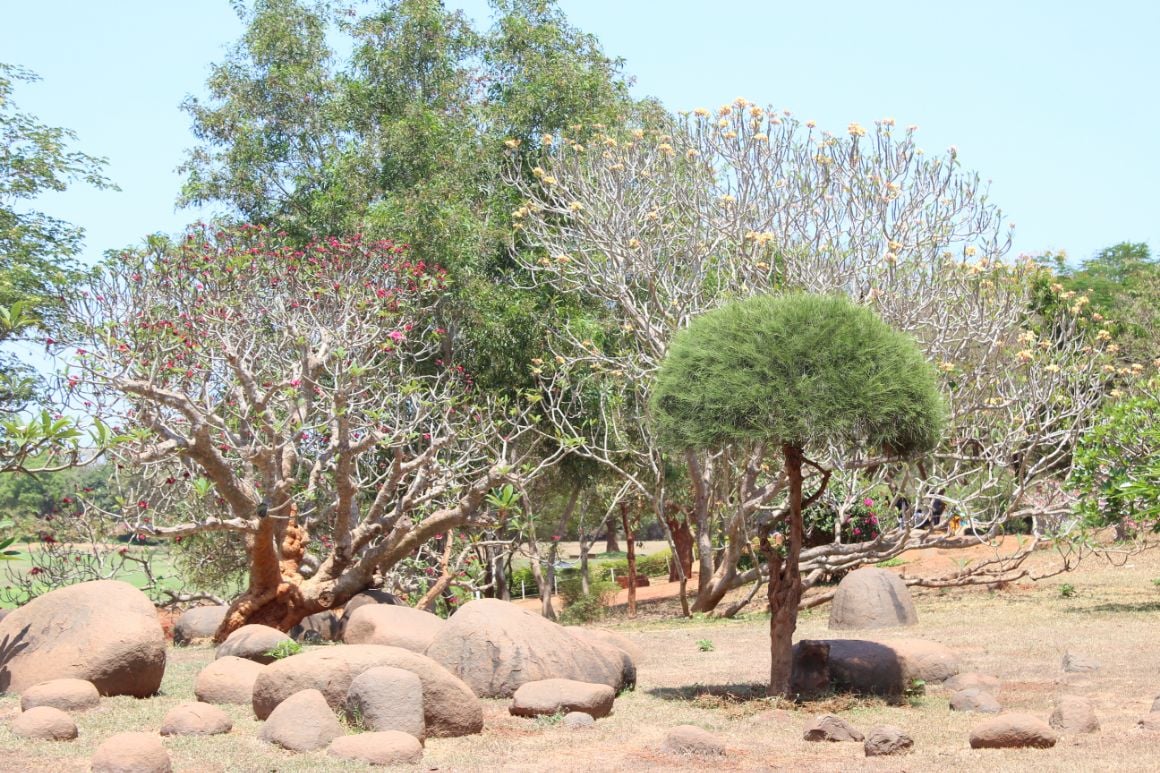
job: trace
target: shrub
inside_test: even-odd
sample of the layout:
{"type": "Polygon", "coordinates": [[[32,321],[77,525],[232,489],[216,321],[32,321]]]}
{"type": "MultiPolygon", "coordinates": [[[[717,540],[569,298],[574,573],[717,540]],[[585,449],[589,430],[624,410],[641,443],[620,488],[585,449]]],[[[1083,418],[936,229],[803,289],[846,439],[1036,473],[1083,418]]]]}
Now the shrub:
{"type": "MultiPolygon", "coordinates": [[[[648,555],[638,556],[636,562],[637,575],[652,577],[667,576],[669,572],[669,565],[671,557],[671,552],[668,548],[648,555]]],[[[613,570],[618,577],[628,575],[628,565],[627,558],[599,562],[598,566],[601,573],[606,576],[609,570],[613,570]]]]}
{"type": "Polygon", "coordinates": [[[566,605],[560,617],[561,623],[570,624],[593,622],[603,617],[607,606],[612,600],[619,589],[617,585],[610,581],[596,578],[590,581],[588,594],[583,593],[580,574],[574,570],[557,575],[557,591],[566,605]]]}

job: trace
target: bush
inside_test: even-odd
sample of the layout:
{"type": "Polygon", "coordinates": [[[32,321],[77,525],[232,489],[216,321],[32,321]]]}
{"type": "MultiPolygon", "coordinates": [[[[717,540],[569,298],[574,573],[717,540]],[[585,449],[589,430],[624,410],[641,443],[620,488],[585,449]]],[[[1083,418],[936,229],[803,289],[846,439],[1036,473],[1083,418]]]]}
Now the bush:
{"type": "Polygon", "coordinates": [[[511,569],[508,587],[511,594],[514,597],[519,593],[522,582],[528,596],[533,596],[538,595],[538,585],[532,572],[530,566],[525,566],[511,569]]]}
{"type": "MultiPolygon", "coordinates": [[[[668,548],[648,555],[637,556],[636,569],[638,575],[650,577],[668,576],[671,552],[668,548]]],[[[628,575],[628,565],[627,558],[605,561],[601,561],[598,565],[594,564],[593,572],[600,572],[603,576],[607,576],[609,569],[613,570],[618,577],[628,575]]]]}
{"type": "Polygon", "coordinates": [[[619,588],[614,582],[601,579],[592,579],[589,584],[589,593],[583,594],[582,589],[581,576],[577,570],[568,570],[557,575],[557,590],[566,606],[560,616],[560,622],[564,624],[586,623],[601,619],[619,588]]]}

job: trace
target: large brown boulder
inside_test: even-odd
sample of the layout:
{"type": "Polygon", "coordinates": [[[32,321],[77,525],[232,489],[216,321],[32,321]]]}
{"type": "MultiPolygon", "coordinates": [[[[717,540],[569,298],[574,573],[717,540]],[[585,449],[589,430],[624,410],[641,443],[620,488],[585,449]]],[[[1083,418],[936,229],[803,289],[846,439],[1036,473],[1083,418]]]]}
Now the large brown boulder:
{"type": "Polygon", "coordinates": [[[159,736],[153,733],[137,732],[123,732],[110,737],[97,747],[91,759],[91,773],[170,773],[172,766],[170,758],[159,736]]]}
{"type": "Polygon", "coordinates": [[[415,673],[397,668],[380,666],[368,669],[354,678],[348,691],[344,708],[346,714],[356,724],[367,730],[378,731],[401,731],[422,741],[426,734],[423,704],[423,693],[422,682],[415,673]]]}
{"type": "Polygon", "coordinates": [[[885,569],[866,567],[851,572],[842,579],[832,601],[829,622],[829,629],[863,629],[906,626],[917,624],[917,614],[909,590],[898,575],[885,569]]]}
{"type": "Polygon", "coordinates": [[[78,737],[78,729],[73,719],[62,710],[48,706],[37,706],[29,709],[16,716],[9,725],[10,730],[16,737],[40,740],[72,740],[78,737]]]}
{"type": "Polygon", "coordinates": [[[18,693],[35,684],[57,678],[71,677],[91,681],[102,695],[150,696],[158,691],[165,671],[166,640],[154,606],[141,591],[124,582],[105,580],[68,586],[43,595],[14,611],[0,622],[0,691],[18,693]]]}
{"type": "Polygon", "coordinates": [[[254,683],[252,703],[255,714],[259,719],[266,719],[277,705],[294,693],[307,689],[321,690],[332,710],[339,710],[344,706],[350,687],[355,677],[376,666],[389,666],[412,672],[420,679],[423,689],[423,704],[427,735],[431,737],[447,737],[467,735],[481,732],[483,725],[482,705],[470,687],[432,659],[401,648],[378,645],[340,645],[306,652],[283,659],[264,667],[254,683]]]}
{"type": "Polygon", "coordinates": [[[178,617],[173,630],[173,641],[175,645],[182,646],[205,640],[212,640],[228,609],[225,605],[195,607],[185,611],[178,617]]]}
{"type": "Polygon", "coordinates": [[[355,611],[365,605],[385,604],[390,605],[404,605],[396,596],[380,589],[368,589],[354,596],[344,606],[339,620],[336,640],[342,640],[346,624],[355,611]]]}
{"type": "Polygon", "coordinates": [[[39,706],[49,706],[67,712],[82,711],[96,707],[100,701],[99,692],[91,682],[84,680],[68,678],[47,681],[30,687],[21,694],[21,707],[23,711],[39,706]]]}
{"type": "MultiPolygon", "coordinates": [[[[923,640],[909,639],[881,642],[847,639],[828,639],[821,643],[829,645],[827,669],[831,687],[836,690],[878,695],[899,700],[920,681],[929,684],[943,682],[960,671],[958,655],[944,645],[923,640]]],[[[818,642],[806,640],[794,646],[794,672],[808,670],[807,656],[819,651],[818,642]]]]}
{"type": "Polygon", "coordinates": [[[343,629],[343,642],[350,644],[375,644],[400,647],[423,654],[440,630],[446,625],[445,621],[432,613],[404,606],[389,604],[366,604],[358,607],[348,618],[343,629]]]}
{"type": "Polygon", "coordinates": [[[259,733],[260,739],[292,751],[307,752],[327,747],[335,739],[344,735],[345,731],[323,696],[318,690],[306,689],[295,693],[282,702],[270,713],[259,733]]]}
{"type": "Polygon", "coordinates": [[[623,641],[622,637],[607,631],[578,627],[566,627],[565,630],[571,635],[590,645],[605,658],[614,661],[618,659],[621,663],[621,690],[635,690],[637,678],[637,671],[632,652],[635,648],[623,641]],[[627,644],[627,648],[621,644],[627,644]]]}
{"type": "Polygon", "coordinates": [[[556,678],[608,685],[618,691],[624,686],[624,659],[607,648],[599,649],[572,635],[562,626],[508,602],[495,599],[479,599],[467,603],[450,618],[427,650],[427,655],[461,678],[481,697],[511,697],[521,685],[530,682],[556,678]]]}
{"type": "Polygon", "coordinates": [[[191,702],[181,704],[169,710],[163,718],[160,734],[164,736],[175,735],[194,735],[199,736],[229,733],[232,728],[232,721],[228,715],[216,706],[202,702],[191,702]]]}
{"type": "Polygon", "coordinates": [[[332,610],[325,610],[306,617],[287,633],[296,641],[314,643],[325,641],[335,641],[339,639],[341,632],[341,617],[332,610]]]}

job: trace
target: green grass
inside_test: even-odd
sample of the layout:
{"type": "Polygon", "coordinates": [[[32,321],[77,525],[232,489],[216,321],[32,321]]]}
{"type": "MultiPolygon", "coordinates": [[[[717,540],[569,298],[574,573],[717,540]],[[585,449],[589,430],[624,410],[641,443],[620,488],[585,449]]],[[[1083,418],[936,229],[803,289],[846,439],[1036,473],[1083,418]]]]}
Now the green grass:
{"type": "MultiPolygon", "coordinates": [[[[9,607],[21,604],[28,600],[26,594],[18,594],[10,581],[12,577],[25,575],[33,566],[33,553],[41,548],[35,544],[20,547],[18,555],[9,560],[0,562],[0,586],[5,592],[3,600],[0,605],[9,607]]],[[[160,589],[179,590],[183,584],[177,576],[168,545],[132,547],[133,554],[149,553],[152,557],[153,574],[160,589]]],[[[126,562],[116,574],[110,578],[126,582],[140,589],[145,589],[148,582],[147,576],[138,563],[126,562]]],[[[51,589],[42,585],[37,588],[38,593],[46,592],[51,589]]]]}

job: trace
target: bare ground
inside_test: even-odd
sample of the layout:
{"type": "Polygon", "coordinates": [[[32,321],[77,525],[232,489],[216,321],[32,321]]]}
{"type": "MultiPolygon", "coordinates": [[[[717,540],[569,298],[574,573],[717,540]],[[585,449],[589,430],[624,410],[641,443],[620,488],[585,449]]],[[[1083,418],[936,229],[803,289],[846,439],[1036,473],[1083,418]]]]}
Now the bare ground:
{"type": "MultiPolygon", "coordinates": [[[[1017,583],[1003,590],[915,591],[920,623],[911,629],[841,633],[844,637],[886,640],[896,637],[917,637],[941,642],[961,653],[964,669],[994,674],[1004,682],[999,699],[1006,709],[1030,712],[1046,719],[1057,695],[1078,694],[1092,699],[1103,729],[1095,735],[1063,738],[1052,750],[970,750],[966,738],[979,716],[949,712],[945,693],[936,687],[906,707],[841,696],[799,707],[762,698],[768,671],[768,618],[758,612],[736,621],[674,619],[675,600],[644,604],[636,621],[615,617],[610,623],[640,647],[638,688],[617,698],[615,713],[587,731],[568,731],[556,723],[510,718],[505,701],[485,701],[485,730],[481,736],[428,740],[421,770],[610,771],[627,769],[848,771],[1151,771],[1160,769],[1160,736],[1135,727],[1160,690],[1160,649],[1156,648],[1160,610],[1160,550],[1134,556],[1121,568],[1091,561],[1071,574],[1040,583],[1017,583]],[[865,758],[860,744],[804,743],[801,730],[816,714],[836,712],[864,731],[878,724],[898,725],[915,739],[915,752],[900,758],[865,758]],[[658,752],[666,728],[693,723],[721,735],[730,753],[723,761],[673,757],[658,752]],[[1103,667],[1094,674],[1065,674],[1060,661],[1068,651],[1098,658],[1103,667]],[[1074,587],[1074,597],[1061,594],[1063,583],[1074,587]],[[698,642],[712,642],[712,651],[701,651],[698,642]]],[[[156,730],[167,708],[192,698],[193,675],[213,657],[209,647],[174,650],[161,696],[149,700],[105,699],[100,708],[77,717],[82,737],[71,743],[26,742],[12,737],[5,724],[19,710],[16,696],[0,697],[0,769],[16,771],[85,771],[94,746],[111,734],[129,729],[156,730]]],[[[166,740],[178,772],[363,770],[328,759],[324,753],[294,755],[273,749],[256,739],[258,724],[247,707],[233,707],[235,730],[226,737],[166,740]]],[[[963,555],[909,555],[896,572],[944,572],[963,555]]],[[[827,607],[802,614],[798,638],[827,638],[827,607]]],[[[1039,563],[1053,560],[1047,552],[1034,557],[1039,563]]]]}

